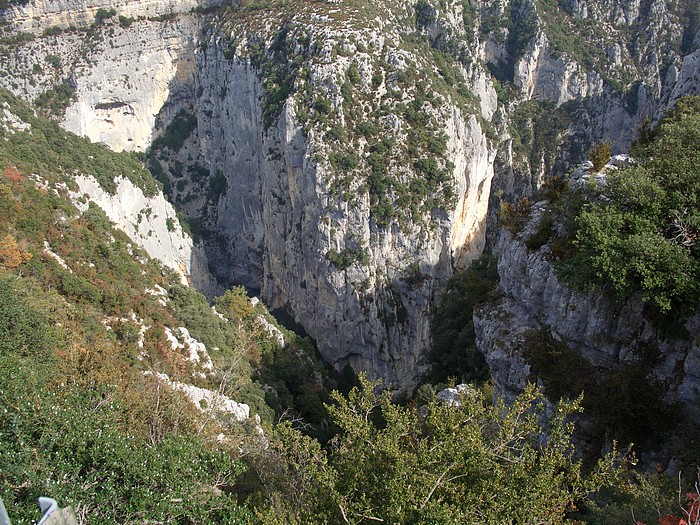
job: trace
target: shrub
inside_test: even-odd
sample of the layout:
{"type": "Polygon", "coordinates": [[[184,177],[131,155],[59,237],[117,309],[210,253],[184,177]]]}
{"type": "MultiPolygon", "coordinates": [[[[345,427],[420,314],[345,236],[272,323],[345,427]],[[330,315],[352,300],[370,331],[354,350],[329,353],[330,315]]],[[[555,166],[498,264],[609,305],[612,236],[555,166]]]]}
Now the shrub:
{"type": "Polygon", "coordinates": [[[248,319],[254,312],[254,308],[250,302],[247,292],[243,286],[238,286],[228,290],[222,295],[215,298],[215,304],[218,312],[231,319],[238,320],[248,319]]]}
{"type": "Polygon", "coordinates": [[[225,194],[228,188],[228,183],[227,179],[222,170],[218,169],[213,177],[209,179],[209,187],[207,197],[210,200],[217,201],[224,194],[225,194]]]}
{"type": "Polygon", "coordinates": [[[75,89],[68,79],[61,81],[61,83],[39,95],[36,100],[36,105],[47,110],[52,114],[59,115],[71,104],[75,96],[75,89]]]}
{"type": "Polygon", "coordinates": [[[420,29],[424,29],[426,28],[437,19],[437,13],[434,7],[426,0],[418,0],[414,6],[416,21],[416,27],[420,29]]]}
{"type": "Polygon", "coordinates": [[[360,73],[357,64],[353,62],[350,66],[347,71],[347,77],[349,81],[352,85],[357,85],[360,83],[361,79],[360,73]]]}
{"type": "Polygon", "coordinates": [[[167,147],[176,152],[180,150],[184,144],[184,142],[197,127],[197,117],[193,114],[189,114],[182,108],[167,127],[164,133],[153,141],[151,149],[156,150],[165,147],[167,147]]]}
{"type": "Polygon", "coordinates": [[[103,8],[99,8],[95,15],[94,21],[94,25],[100,25],[107,20],[113,17],[117,14],[114,8],[107,9],[103,8]]]}
{"type": "Polygon", "coordinates": [[[700,136],[700,97],[687,97],[679,101],[674,109],[664,118],[648,143],[637,145],[638,165],[609,173],[606,184],[601,191],[604,198],[597,198],[577,210],[574,216],[576,254],[558,267],[560,275],[568,284],[584,289],[598,288],[605,291],[616,300],[625,300],[638,294],[660,317],[685,315],[696,306],[700,296],[700,213],[696,204],[700,199],[700,186],[696,167],[700,162],[700,154],[696,146],[700,136]]]}
{"type": "Polygon", "coordinates": [[[502,201],[499,209],[498,216],[503,227],[514,233],[517,233],[521,231],[527,223],[531,206],[531,202],[526,197],[520,197],[516,203],[510,203],[502,201]]]}
{"type": "Polygon", "coordinates": [[[342,432],[327,451],[287,425],[279,425],[270,439],[268,448],[255,458],[254,466],[261,474],[263,499],[257,509],[262,523],[358,523],[368,521],[411,524],[426,523],[499,523],[505,515],[514,523],[564,523],[568,514],[595,490],[611,484],[618,476],[613,461],[614,453],[584,475],[580,463],[574,459],[570,440],[572,427],[568,417],[579,409],[575,402],[560,402],[553,411],[547,410],[542,396],[532,385],[508,408],[501,402],[492,404],[484,392],[474,390],[463,396],[459,407],[441,403],[433,397],[420,411],[414,406],[406,407],[392,403],[390,389],[377,396],[379,381],[371,382],[360,376],[360,387],[352,389],[348,396],[333,393],[334,405],[327,408],[342,432]]]}
{"type": "Polygon", "coordinates": [[[124,28],[128,28],[134,21],[134,19],[130,17],[122,16],[124,15],[119,15],[119,22],[120,26],[124,28]]]}
{"type": "Polygon", "coordinates": [[[593,167],[594,171],[598,172],[602,170],[611,157],[612,153],[611,143],[602,141],[596,143],[589,148],[588,153],[589,160],[593,163],[593,167]]]}
{"type": "Polygon", "coordinates": [[[333,266],[340,270],[345,270],[355,263],[366,264],[368,261],[368,255],[364,249],[360,248],[349,249],[345,248],[339,252],[334,249],[329,250],[326,255],[326,257],[333,266]]]}

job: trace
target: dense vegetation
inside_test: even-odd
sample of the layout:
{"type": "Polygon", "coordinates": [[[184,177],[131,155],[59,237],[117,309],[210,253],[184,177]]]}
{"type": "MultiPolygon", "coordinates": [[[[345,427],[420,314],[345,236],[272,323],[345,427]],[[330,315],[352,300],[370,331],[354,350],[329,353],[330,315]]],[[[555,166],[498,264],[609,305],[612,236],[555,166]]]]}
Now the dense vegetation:
{"type": "Polygon", "coordinates": [[[567,282],[579,287],[601,289],[619,301],[639,295],[650,307],[661,314],[684,314],[695,308],[700,300],[700,179],[698,168],[700,161],[700,97],[689,97],[680,100],[653,132],[645,131],[633,152],[638,164],[621,170],[608,172],[604,186],[596,189],[569,213],[574,213],[573,254],[561,264],[561,275],[567,282]]]}
{"type": "Polygon", "coordinates": [[[3,137],[5,142],[0,151],[0,167],[4,168],[10,163],[21,165],[23,172],[35,174],[47,178],[60,173],[73,174],[91,174],[107,192],[113,193],[116,189],[115,176],[122,176],[129,179],[147,195],[153,195],[160,188],[135,153],[114,153],[104,145],[91,143],[88,139],[76,136],[65,131],[56,123],[36,116],[33,110],[19,103],[14,97],[4,90],[0,90],[0,104],[9,104],[20,119],[31,126],[31,133],[14,133],[4,132],[3,137]]]}
{"type": "Polygon", "coordinates": [[[447,284],[440,300],[434,311],[431,324],[432,346],[430,354],[432,368],[428,378],[429,382],[435,384],[446,382],[450,377],[465,383],[483,382],[489,378],[488,367],[483,356],[476,347],[476,335],[474,330],[473,317],[474,308],[486,299],[488,295],[496,286],[498,279],[495,257],[486,254],[473,262],[468,269],[455,275],[447,284]]]}
{"type": "MultiPolygon", "coordinates": [[[[311,341],[278,327],[287,341],[281,348],[259,324],[260,316],[275,324],[264,308],[252,305],[241,287],[215,299],[217,316],[206,300],[138,250],[94,206],[80,216],[67,197],[72,173],[93,174],[108,191],[116,175],[128,176],[151,194],[159,189],[136,155],[114,154],[37,117],[4,92],[0,94],[32,132],[0,131],[0,491],[18,524],[32,522],[35,497],[47,494],[75,507],[80,518],[91,523],[170,522],[191,523],[365,523],[375,521],[408,524],[525,522],[628,522],[632,504],[637,518],[671,524],[669,498],[643,477],[628,485],[622,459],[614,454],[587,470],[573,454],[571,417],[582,406],[596,416],[606,437],[645,444],[666,435],[676,420],[672,409],[662,404],[644,362],[600,377],[570,350],[544,333],[532,333],[525,352],[550,398],[586,398],[549,405],[532,386],[511,406],[492,402],[486,390],[470,390],[456,407],[424,395],[422,406],[393,404],[388,391],[377,396],[378,383],[365,380],[347,395],[326,393],[341,383],[318,363],[311,341]],[[266,428],[263,445],[253,420],[240,424],[202,405],[198,407],[147,372],[162,372],[248,403],[266,428]],[[184,326],[211,351],[217,373],[208,376],[168,345],[165,328],[184,326]],[[157,284],[166,291],[164,305],[154,292],[157,284]],[[296,422],[272,425],[284,413],[296,422]]],[[[603,188],[562,197],[575,213],[565,216],[572,238],[557,239],[563,277],[578,287],[600,289],[621,300],[640,295],[657,313],[685,312],[698,304],[699,179],[697,175],[700,101],[687,98],[652,134],[644,135],[636,152],[640,165],[609,175],[603,188]]],[[[438,11],[422,0],[411,7],[417,30],[408,44],[425,52],[431,65],[398,70],[383,62],[375,63],[368,87],[363,88],[358,61],[350,61],[338,106],[311,92],[302,93],[308,114],[338,148],[328,155],[337,198],[351,202],[357,189],[369,196],[376,225],[382,227],[417,219],[452,200],[445,136],[431,115],[450,96],[470,112],[474,101],[458,90],[463,81],[460,62],[420,34],[436,21],[438,11]],[[387,115],[400,113],[410,128],[405,137],[394,136],[381,125],[387,115]],[[365,95],[383,85],[388,89],[382,101],[365,95]],[[414,172],[415,179],[402,178],[402,169],[414,172]],[[361,98],[367,112],[352,109],[361,98]]],[[[486,378],[485,365],[473,345],[472,311],[495,285],[494,261],[486,257],[449,283],[433,325],[434,383],[455,376],[478,382],[486,378]]],[[[296,81],[304,78],[299,55],[287,61],[294,48],[283,31],[270,49],[249,47],[264,83],[263,114],[265,128],[273,124],[296,81]]],[[[550,156],[567,118],[544,103],[521,104],[513,120],[514,146],[534,164],[550,156]]],[[[179,150],[196,126],[196,117],[181,112],[153,149],[179,150]]],[[[536,30],[533,17],[524,17],[507,38],[508,51],[519,56],[536,30]]],[[[42,95],[38,102],[49,111],[60,112],[73,96],[68,80],[42,95]]],[[[562,23],[546,28],[556,53],[575,53],[580,46],[562,23]]],[[[328,260],[340,269],[366,259],[364,250],[328,251],[328,260]]],[[[537,249],[553,234],[552,222],[545,222],[527,246],[537,249]]],[[[207,186],[212,201],[227,190],[225,178],[217,173],[207,186]]],[[[556,22],[557,2],[541,1],[536,4],[556,22]]],[[[463,2],[465,24],[479,14],[468,0],[463,2]]],[[[337,47],[335,53],[362,52],[359,41],[337,47]]],[[[265,2],[241,3],[245,11],[263,10],[265,2]]],[[[192,167],[191,178],[205,181],[210,173],[192,167]]],[[[510,211],[515,220],[524,220],[525,204],[510,211]]],[[[95,22],[102,23],[116,13],[100,9],[95,22]]],[[[585,65],[594,65],[601,53],[582,56],[585,65]]]]}
{"type": "MultiPolygon", "coordinates": [[[[281,348],[259,319],[275,322],[261,306],[250,303],[243,288],[234,288],[215,300],[216,313],[203,297],[144,254],[110,224],[102,211],[93,206],[80,215],[69,199],[70,176],[52,167],[79,145],[99,154],[85,160],[81,172],[92,174],[111,164],[118,170],[121,157],[64,132],[58,141],[44,142],[57,128],[32,114],[9,95],[3,94],[11,113],[31,120],[31,130],[1,128],[3,170],[0,179],[0,319],[0,491],[16,524],[29,523],[38,517],[33,503],[38,495],[49,495],[75,508],[81,523],[177,522],[184,523],[359,523],[380,520],[402,523],[492,523],[507,518],[520,524],[534,518],[555,524],[575,518],[597,524],[633,505],[638,517],[653,520],[653,506],[667,509],[668,499],[643,478],[630,486],[614,455],[584,471],[570,444],[572,426],[568,416],[578,410],[578,402],[562,402],[551,411],[540,393],[531,387],[510,407],[491,401],[488,389],[467,391],[458,406],[439,402],[424,388],[420,406],[393,404],[388,391],[377,397],[378,383],[365,380],[347,395],[325,393],[340,384],[316,362],[311,342],[277,326],[287,341],[281,348]],[[241,423],[202,402],[198,407],[159,379],[155,372],[247,402],[263,422],[265,437],[261,437],[253,419],[241,423]],[[182,326],[206,345],[215,365],[210,374],[170,345],[166,329],[182,326]],[[291,423],[271,424],[285,412],[305,431],[296,430],[291,423]],[[322,446],[332,432],[338,435],[322,446]]],[[[441,375],[453,366],[474,369],[457,355],[472,336],[460,319],[493,288],[494,264],[487,256],[451,284],[438,317],[436,340],[444,348],[441,375]]],[[[547,389],[556,391],[545,371],[547,389]]]]}
{"type": "Polygon", "coordinates": [[[326,451],[288,426],[278,427],[268,449],[254,461],[267,505],[258,508],[262,523],[310,524],[387,522],[406,524],[498,523],[505,518],[512,523],[563,523],[568,513],[593,492],[615,483],[618,473],[616,463],[619,459],[614,452],[585,475],[581,471],[581,464],[574,459],[570,439],[572,428],[567,416],[578,409],[575,402],[562,403],[549,412],[540,393],[531,387],[508,408],[501,402],[494,405],[483,392],[474,390],[463,396],[460,405],[441,404],[434,397],[424,407],[402,407],[392,403],[388,390],[378,397],[375,390],[379,383],[361,379],[361,386],[352,390],[347,398],[336,394],[330,411],[343,432],[326,451]]]}
{"type": "MultiPolygon", "coordinates": [[[[700,226],[697,211],[700,189],[698,144],[700,139],[700,97],[688,97],[680,100],[653,131],[645,124],[633,149],[634,162],[621,169],[604,168],[610,157],[610,144],[598,143],[588,151],[593,165],[589,174],[572,186],[562,179],[551,179],[542,187],[540,195],[549,202],[534,226],[530,224],[525,244],[532,251],[545,246],[563,283],[580,290],[600,292],[619,304],[640,299],[644,305],[643,313],[664,337],[692,338],[685,325],[688,315],[696,312],[700,301],[700,263],[698,245],[700,226]]],[[[669,387],[654,376],[654,369],[661,359],[660,348],[653,342],[644,344],[627,342],[625,347],[631,358],[611,369],[596,368],[563,341],[554,339],[546,329],[529,333],[524,344],[524,355],[531,368],[531,379],[541,381],[549,398],[575,397],[584,393],[585,427],[579,435],[587,447],[597,451],[606,440],[615,439],[622,443],[634,442],[638,451],[653,450],[662,445],[675,457],[694,456],[697,429],[682,418],[678,407],[662,400],[669,387]]],[[[532,220],[529,200],[523,199],[513,204],[503,204],[500,215],[503,225],[518,233],[532,220]]],[[[690,459],[690,465],[695,465],[698,459],[690,459]]]]}

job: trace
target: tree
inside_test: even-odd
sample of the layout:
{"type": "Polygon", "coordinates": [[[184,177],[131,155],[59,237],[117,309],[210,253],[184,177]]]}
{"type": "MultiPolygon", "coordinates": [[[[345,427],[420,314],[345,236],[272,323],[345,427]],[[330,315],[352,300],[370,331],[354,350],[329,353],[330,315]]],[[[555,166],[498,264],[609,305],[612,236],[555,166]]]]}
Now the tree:
{"type": "Polygon", "coordinates": [[[611,143],[600,141],[591,146],[591,147],[588,151],[588,156],[593,165],[593,169],[597,172],[601,171],[606,164],[610,159],[612,154],[611,143]]]}
{"type": "Polygon", "coordinates": [[[280,427],[274,435],[265,463],[277,465],[279,476],[264,479],[267,501],[259,507],[265,508],[267,523],[339,523],[354,524],[376,522],[412,524],[495,523],[505,520],[516,523],[562,523],[571,511],[596,488],[608,485],[617,477],[611,456],[603,461],[589,474],[584,476],[579,462],[573,459],[570,415],[579,410],[578,402],[561,402],[549,411],[541,392],[531,385],[510,407],[501,402],[491,403],[484,393],[473,390],[463,397],[459,407],[432,400],[420,410],[414,406],[405,407],[392,402],[389,390],[376,394],[380,381],[369,381],[361,375],[359,388],[353,388],[347,397],[334,393],[335,404],[327,409],[342,431],[326,453],[312,440],[304,438],[287,426],[280,427]],[[269,503],[274,501],[277,510],[273,512],[269,503]]]}
{"type": "Polygon", "coordinates": [[[32,254],[21,248],[11,234],[6,234],[4,238],[0,238],[0,268],[11,270],[30,260],[32,256],[32,254]]]}

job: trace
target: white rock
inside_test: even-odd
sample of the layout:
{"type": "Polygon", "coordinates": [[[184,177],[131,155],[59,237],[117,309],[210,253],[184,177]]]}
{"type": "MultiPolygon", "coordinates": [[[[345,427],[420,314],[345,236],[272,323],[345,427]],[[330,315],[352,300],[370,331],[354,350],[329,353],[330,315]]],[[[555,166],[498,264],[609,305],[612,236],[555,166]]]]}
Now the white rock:
{"type": "MultiPolygon", "coordinates": [[[[157,372],[153,374],[162,382],[175,390],[183,392],[197,408],[203,412],[222,412],[231,414],[240,422],[247,420],[250,416],[250,407],[246,404],[237,402],[224,395],[214,391],[171,380],[167,374],[157,372]]],[[[151,374],[148,370],[145,374],[151,374]]]]}
{"type": "Polygon", "coordinates": [[[110,194],[101,187],[95,178],[79,174],[73,178],[79,187],[79,191],[71,194],[72,201],[79,210],[84,211],[88,208],[89,202],[93,202],[100,207],[111,221],[152,257],[157,259],[179,274],[183,284],[187,284],[190,277],[199,289],[208,289],[210,280],[203,249],[195,245],[191,237],[182,230],[174,208],[159,191],[154,197],[146,197],[141,189],[125,178],[119,178],[115,180],[117,188],[114,194],[110,194]]]}
{"type": "Polygon", "coordinates": [[[460,384],[452,388],[448,388],[441,391],[437,394],[438,399],[444,402],[448,405],[457,407],[461,406],[463,396],[467,395],[474,392],[473,388],[467,384],[460,384]]]}

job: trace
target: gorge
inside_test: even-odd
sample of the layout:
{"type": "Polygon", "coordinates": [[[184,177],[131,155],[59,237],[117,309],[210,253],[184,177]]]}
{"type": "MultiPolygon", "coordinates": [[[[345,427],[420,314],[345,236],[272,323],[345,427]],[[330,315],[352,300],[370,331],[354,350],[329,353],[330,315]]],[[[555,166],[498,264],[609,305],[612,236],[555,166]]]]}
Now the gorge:
{"type": "MultiPolygon", "coordinates": [[[[654,124],[681,96],[700,92],[700,33],[695,2],[637,1],[464,0],[368,3],[357,0],[225,4],[217,2],[128,2],[43,0],[9,4],[4,11],[0,85],[53,111],[64,128],[120,151],[148,152],[146,162],[164,186],[164,192],[189,222],[196,239],[187,267],[192,282],[210,296],[236,283],[258,291],[269,308],[287,311],[316,342],[324,359],[339,371],[347,364],[405,392],[413,391],[428,368],[431,310],[445,282],[489,247],[501,250],[496,213],[499,203],[533,195],[547,176],[561,174],[584,160],[589,146],[599,141],[611,141],[614,153],[626,152],[645,119],[654,124]]],[[[142,208],[129,210],[124,223],[136,224],[142,208]]],[[[80,190],[102,206],[98,191],[84,191],[80,190]]],[[[143,236],[166,234],[161,227],[143,236]]],[[[535,300],[523,295],[523,308],[535,300]]],[[[498,328],[508,338],[509,326],[498,328]]]]}

